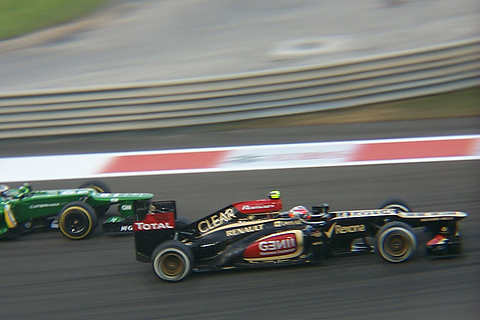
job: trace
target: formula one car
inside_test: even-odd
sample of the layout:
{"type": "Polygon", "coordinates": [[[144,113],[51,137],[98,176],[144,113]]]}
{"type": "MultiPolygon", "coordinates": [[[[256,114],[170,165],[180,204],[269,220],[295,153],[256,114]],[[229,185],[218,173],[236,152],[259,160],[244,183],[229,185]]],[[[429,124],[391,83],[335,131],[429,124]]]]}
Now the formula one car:
{"type": "Polygon", "coordinates": [[[460,251],[460,239],[456,222],[466,217],[467,213],[457,212],[412,212],[403,201],[394,199],[384,202],[379,209],[330,212],[327,204],[313,207],[310,211],[301,205],[281,213],[282,203],[279,191],[272,191],[267,199],[234,203],[191,224],[177,217],[175,201],[163,201],[153,202],[148,210],[139,210],[133,226],[137,261],[144,262],[151,262],[156,275],[163,280],[173,282],[183,280],[192,270],[199,272],[235,268],[245,268],[302,264],[318,262],[328,257],[363,252],[376,252],[387,261],[395,263],[403,262],[411,258],[417,248],[417,240],[413,228],[421,227],[432,234],[432,239],[426,244],[428,256],[451,256],[458,255],[460,251]]]}
{"type": "Polygon", "coordinates": [[[63,235],[70,239],[76,240],[83,239],[90,235],[96,228],[99,216],[103,215],[112,205],[118,205],[119,216],[114,216],[106,220],[103,224],[103,229],[113,233],[131,230],[135,211],[139,208],[148,207],[153,194],[145,193],[112,193],[107,185],[98,180],[90,180],[81,185],[78,189],[48,190],[32,191],[30,184],[24,184],[17,189],[11,189],[5,185],[0,185],[0,237],[11,238],[19,234],[41,229],[60,229],[63,235]]]}

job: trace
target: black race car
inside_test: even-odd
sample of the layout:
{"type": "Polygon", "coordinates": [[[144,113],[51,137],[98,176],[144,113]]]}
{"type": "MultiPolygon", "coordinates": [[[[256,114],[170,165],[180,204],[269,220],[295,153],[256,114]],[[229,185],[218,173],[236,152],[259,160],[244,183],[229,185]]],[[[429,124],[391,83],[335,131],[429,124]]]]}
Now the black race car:
{"type": "Polygon", "coordinates": [[[282,213],[282,202],[279,191],[271,191],[267,199],[234,203],[199,220],[191,223],[177,217],[175,201],[164,201],[152,202],[149,209],[137,212],[137,218],[133,226],[137,260],[141,262],[151,262],[155,273],[163,280],[173,282],[182,280],[192,271],[206,271],[236,268],[246,268],[268,266],[292,265],[318,262],[328,257],[355,253],[376,252],[387,261],[395,263],[403,262],[411,258],[417,248],[417,240],[413,228],[421,227],[433,237],[426,245],[427,256],[444,257],[459,255],[460,249],[460,238],[457,226],[458,221],[466,217],[467,213],[450,211],[442,212],[413,212],[402,200],[392,199],[382,204],[379,209],[330,212],[327,204],[315,206],[310,210],[300,205],[282,213]]]}

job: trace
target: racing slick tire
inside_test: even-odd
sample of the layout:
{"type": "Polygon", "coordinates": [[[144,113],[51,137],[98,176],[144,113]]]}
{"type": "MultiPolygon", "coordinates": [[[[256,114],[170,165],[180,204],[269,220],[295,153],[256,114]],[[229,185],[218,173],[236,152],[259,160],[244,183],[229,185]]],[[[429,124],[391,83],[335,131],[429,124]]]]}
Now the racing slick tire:
{"type": "Polygon", "coordinates": [[[82,189],[85,188],[89,188],[93,189],[97,192],[102,193],[110,193],[112,192],[110,187],[105,183],[99,180],[87,180],[78,188],[82,189]]]}
{"type": "Polygon", "coordinates": [[[86,238],[94,231],[97,224],[97,215],[94,209],[89,205],[80,201],[76,201],[68,204],[60,211],[58,221],[59,228],[64,236],[73,240],[80,240],[86,238]]]}
{"type": "MultiPolygon", "coordinates": [[[[96,192],[101,193],[112,193],[112,191],[110,187],[105,183],[99,180],[91,179],[93,180],[88,180],[83,183],[83,184],[78,187],[81,189],[87,188],[94,189],[96,192]]],[[[108,210],[110,206],[111,205],[106,205],[102,206],[99,206],[94,208],[98,216],[103,216],[108,210]]]]}
{"type": "Polygon", "coordinates": [[[390,262],[395,263],[403,262],[411,258],[415,252],[417,244],[416,238],[411,227],[403,222],[396,221],[385,224],[377,233],[376,237],[377,251],[381,257],[390,262]]]}
{"type": "Polygon", "coordinates": [[[155,273],[162,280],[169,282],[176,282],[181,280],[188,276],[192,270],[193,256],[189,248],[179,241],[173,240],[169,240],[159,245],[154,251],[152,255],[152,266],[155,273]]]}
{"type": "Polygon", "coordinates": [[[381,210],[382,209],[396,209],[401,212],[410,212],[412,211],[410,207],[402,200],[397,198],[390,198],[385,201],[379,206],[381,210]]]}
{"type": "Polygon", "coordinates": [[[181,229],[185,227],[190,224],[191,224],[191,221],[187,219],[182,217],[178,217],[175,221],[175,228],[177,229],[181,229]]]}

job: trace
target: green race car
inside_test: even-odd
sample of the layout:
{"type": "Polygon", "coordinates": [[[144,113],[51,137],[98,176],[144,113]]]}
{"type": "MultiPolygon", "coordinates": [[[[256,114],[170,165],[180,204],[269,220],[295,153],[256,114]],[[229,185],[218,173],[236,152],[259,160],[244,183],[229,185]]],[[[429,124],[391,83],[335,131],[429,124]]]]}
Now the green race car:
{"type": "Polygon", "coordinates": [[[83,239],[92,234],[98,224],[98,218],[108,211],[112,205],[118,206],[118,215],[110,217],[103,224],[103,230],[108,233],[120,233],[132,231],[132,224],[136,210],[148,207],[153,194],[147,193],[112,193],[109,187],[103,182],[96,180],[89,180],[76,189],[44,190],[33,191],[29,184],[24,184],[17,189],[11,189],[5,185],[0,185],[0,237],[11,238],[23,233],[40,229],[60,229],[63,235],[70,239],[77,240],[83,239]]]}

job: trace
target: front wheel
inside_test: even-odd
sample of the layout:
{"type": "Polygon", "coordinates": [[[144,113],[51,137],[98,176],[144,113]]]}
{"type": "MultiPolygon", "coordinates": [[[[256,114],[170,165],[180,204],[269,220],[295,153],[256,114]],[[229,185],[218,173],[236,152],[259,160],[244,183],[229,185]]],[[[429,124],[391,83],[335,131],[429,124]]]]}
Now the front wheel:
{"type": "Polygon", "coordinates": [[[381,257],[390,262],[396,263],[403,262],[411,258],[416,249],[417,243],[415,235],[413,233],[413,229],[408,225],[402,222],[390,222],[382,227],[378,232],[376,237],[377,239],[377,251],[381,257]]]}
{"type": "Polygon", "coordinates": [[[59,214],[59,227],[63,235],[70,239],[75,240],[83,239],[90,235],[94,230],[97,224],[97,216],[95,210],[89,205],[81,201],[77,201],[69,204],[64,207],[59,214]]]}
{"type": "Polygon", "coordinates": [[[180,281],[187,277],[191,271],[192,268],[193,256],[189,248],[179,241],[171,240],[163,243],[156,248],[152,255],[152,266],[155,273],[159,278],[165,281],[172,282],[180,281]]]}

